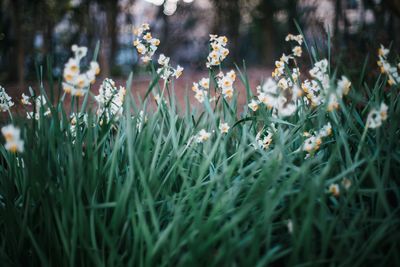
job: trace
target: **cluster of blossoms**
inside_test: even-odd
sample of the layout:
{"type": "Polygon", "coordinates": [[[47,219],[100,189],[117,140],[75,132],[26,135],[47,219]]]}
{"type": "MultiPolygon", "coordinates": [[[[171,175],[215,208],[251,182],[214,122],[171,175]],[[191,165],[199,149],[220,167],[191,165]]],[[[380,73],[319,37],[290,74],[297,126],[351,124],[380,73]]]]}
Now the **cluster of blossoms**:
{"type": "Polygon", "coordinates": [[[319,106],[327,101],[327,111],[333,111],[339,107],[338,98],[342,98],[349,93],[351,87],[351,83],[347,77],[343,76],[341,78],[337,83],[336,88],[331,88],[330,84],[330,80],[328,72],[328,61],[326,58],[315,63],[313,68],[308,72],[312,78],[311,80],[305,80],[302,84],[302,88],[306,96],[305,100],[313,107],[319,106]]]}
{"type": "Polygon", "coordinates": [[[294,41],[298,43],[300,45],[302,45],[303,41],[303,37],[302,35],[298,35],[288,34],[285,39],[285,41],[289,42],[290,41],[294,41]]]}
{"type": "Polygon", "coordinates": [[[137,117],[136,115],[136,127],[139,133],[140,131],[141,133],[141,131],[145,124],[148,120],[148,118],[144,111],[142,110],[141,110],[138,115],[137,117]]]}
{"type": "MultiPolygon", "coordinates": [[[[41,111],[43,108],[43,115],[46,116],[50,115],[51,113],[50,109],[47,104],[46,98],[42,95],[40,95],[34,100],[35,106],[35,107],[34,111],[28,112],[27,113],[27,117],[28,119],[32,119],[39,120],[41,111]]],[[[21,102],[25,105],[31,105],[31,103],[29,101],[29,97],[25,96],[27,95],[22,94],[22,97],[21,102]]]]}
{"type": "Polygon", "coordinates": [[[9,151],[13,153],[19,152],[23,152],[24,145],[24,141],[20,139],[20,129],[11,124],[6,126],[2,127],[1,131],[6,141],[6,143],[4,147],[9,151]]]}
{"type": "Polygon", "coordinates": [[[72,45],[72,49],[74,56],[68,60],[68,61],[65,65],[63,75],[64,80],[63,85],[63,90],[67,93],[69,93],[74,96],[82,96],[88,91],[88,87],[95,82],[95,77],[99,74],[100,70],[99,64],[95,61],[90,62],[90,68],[85,72],[81,72],[80,65],[81,59],[87,55],[87,47],[80,47],[76,45],[72,45]]]}
{"type": "Polygon", "coordinates": [[[301,34],[296,36],[289,34],[286,39],[288,41],[294,41],[298,44],[293,49],[291,54],[287,55],[283,54],[278,61],[275,61],[275,68],[272,74],[272,78],[270,78],[261,86],[257,86],[257,100],[253,100],[248,104],[249,108],[256,112],[260,103],[264,104],[267,108],[272,110],[273,117],[284,117],[292,115],[296,112],[299,98],[302,96],[302,91],[299,87],[299,81],[300,72],[297,67],[292,68],[288,74],[286,70],[292,63],[296,66],[295,57],[301,57],[302,53],[301,45],[303,41],[301,34]]]}
{"type": "Polygon", "coordinates": [[[234,89],[233,88],[233,83],[235,82],[236,78],[236,74],[234,70],[232,70],[225,74],[222,72],[221,72],[216,76],[217,80],[218,87],[221,89],[221,92],[224,97],[224,98],[231,99],[233,96],[234,89]]]}
{"type": "Polygon", "coordinates": [[[72,113],[70,116],[70,129],[71,135],[74,139],[72,142],[75,143],[75,139],[77,131],[78,126],[79,127],[82,127],[88,124],[88,115],[85,113],[72,113]]]}
{"type": "MultiPolygon", "coordinates": [[[[378,51],[378,55],[379,59],[377,63],[380,68],[381,73],[385,73],[388,77],[388,81],[389,85],[400,84],[400,76],[396,66],[393,66],[388,62],[387,57],[390,51],[382,45],[381,46],[378,51]]],[[[400,62],[397,67],[400,69],[400,62]]]]}
{"type": "Polygon", "coordinates": [[[137,39],[133,42],[133,44],[136,48],[137,51],[141,56],[142,61],[145,63],[149,62],[157,49],[160,43],[160,40],[152,37],[149,24],[145,23],[140,26],[141,27],[134,28],[133,32],[136,37],[137,35],[137,39]]]}
{"type": "Polygon", "coordinates": [[[211,51],[208,56],[207,58],[207,62],[206,64],[207,68],[211,68],[214,66],[219,66],[224,59],[226,58],[229,53],[229,51],[225,46],[227,45],[228,39],[226,36],[210,35],[210,43],[211,51]]]}
{"type": "Polygon", "coordinates": [[[202,143],[206,141],[211,137],[211,133],[206,131],[205,129],[201,129],[197,135],[195,137],[196,142],[198,143],[202,143]]]}
{"type": "Polygon", "coordinates": [[[195,93],[195,98],[201,103],[203,103],[208,94],[208,90],[209,88],[210,82],[209,78],[203,78],[197,83],[193,82],[192,91],[196,92],[195,93]]]}
{"type": "Polygon", "coordinates": [[[13,105],[14,107],[14,103],[11,98],[6,92],[4,88],[1,85],[0,87],[0,111],[4,112],[9,111],[9,110],[13,105]]]}
{"type": "Polygon", "coordinates": [[[272,142],[272,139],[273,135],[271,132],[267,131],[267,136],[266,134],[263,138],[262,136],[262,132],[259,132],[256,136],[256,142],[254,146],[257,149],[267,150],[270,146],[272,142]]]}
{"type": "MultiPolygon", "coordinates": [[[[217,74],[215,78],[216,78],[218,89],[222,92],[220,92],[223,96],[223,97],[227,99],[231,99],[233,96],[234,91],[233,84],[234,83],[236,79],[236,75],[235,71],[231,70],[225,74],[222,71],[217,74]]],[[[193,83],[192,89],[195,93],[195,98],[202,104],[208,95],[209,88],[210,84],[210,79],[208,78],[202,78],[199,82],[195,83],[193,83]]]]}
{"type": "Polygon", "coordinates": [[[258,100],[252,100],[248,105],[251,110],[256,111],[261,103],[273,111],[272,115],[275,117],[284,117],[292,115],[296,111],[297,107],[297,103],[296,102],[300,92],[297,85],[293,84],[291,80],[287,80],[283,78],[277,83],[274,79],[268,78],[266,82],[261,86],[257,86],[257,96],[258,100]],[[295,95],[289,96],[294,93],[295,95]]]}
{"type": "MultiPolygon", "coordinates": [[[[340,188],[339,184],[335,183],[332,184],[331,183],[327,191],[335,197],[339,197],[340,193],[340,188]]],[[[349,190],[352,184],[351,180],[350,180],[347,178],[343,178],[342,182],[341,180],[341,185],[345,190],[349,190]]]]}
{"type": "Polygon", "coordinates": [[[103,122],[103,118],[107,122],[113,119],[118,119],[122,116],[123,112],[123,105],[124,99],[126,92],[125,88],[121,86],[117,88],[114,81],[111,79],[106,78],[101,85],[99,89],[99,94],[95,98],[98,104],[97,115],[99,116],[101,125],[103,122]]]}
{"type": "Polygon", "coordinates": [[[304,141],[303,148],[304,151],[308,152],[308,156],[311,154],[313,154],[319,150],[320,146],[322,143],[322,139],[332,134],[332,128],[330,123],[328,123],[321,128],[317,133],[313,134],[311,134],[307,132],[304,133],[304,136],[308,138],[304,141]]]}
{"type": "Polygon", "coordinates": [[[32,103],[30,101],[30,97],[26,95],[23,93],[21,96],[21,103],[24,105],[32,105],[32,103]]]}
{"type": "Polygon", "coordinates": [[[379,110],[374,108],[374,109],[371,110],[368,115],[366,125],[367,128],[377,128],[381,126],[383,121],[387,120],[387,115],[388,107],[385,103],[381,103],[379,110]]]}
{"type": "Polygon", "coordinates": [[[166,55],[162,54],[159,57],[158,62],[161,66],[161,67],[157,69],[157,72],[164,81],[168,81],[171,77],[175,77],[177,79],[182,75],[184,68],[179,65],[175,68],[169,65],[170,58],[165,56],[166,55]]]}

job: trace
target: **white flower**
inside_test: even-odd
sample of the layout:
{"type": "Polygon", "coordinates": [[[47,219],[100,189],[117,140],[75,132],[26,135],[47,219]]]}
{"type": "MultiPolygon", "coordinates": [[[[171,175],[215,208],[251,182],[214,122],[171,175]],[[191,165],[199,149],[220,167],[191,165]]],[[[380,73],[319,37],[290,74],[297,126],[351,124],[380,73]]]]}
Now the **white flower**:
{"type": "Polygon", "coordinates": [[[338,184],[332,184],[328,187],[330,188],[328,189],[331,194],[336,197],[338,197],[340,194],[340,189],[338,184]]]}
{"type": "Polygon", "coordinates": [[[24,140],[23,142],[20,138],[20,129],[11,124],[6,126],[2,127],[1,131],[6,141],[5,148],[9,151],[13,153],[18,152],[23,152],[24,140]]]}
{"type": "Polygon", "coordinates": [[[46,116],[50,115],[51,113],[50,109],[47,105],[47,103],[46,99],[43,95],[39,95],[35,100],[34,102],[35,104],[35,113],[33,112],[27,112],[27,118],[30,119],[34,119],[39,120],[41,111],[43,108],[43,115],[46,116]]]}
{"type": "Polygon", "coordinates": [[[301,46],[295,46],[292,50],[294,56],[299,57],[301,57],[302,53],[302,49],[301,46]]]}
{"type": "Polygon", "coordinates": [[[313,153],[319,150],[320,146],[322,143],[322,139],[332,134],[332,127],[330,123],[329,122],[321,128],[317,133],[312,135],[307,132],[303,135],[308,138],[304,141],[302,149],[307,152],[309,153],[313,153]]]}
{"type": "Polygon", "coordinates": [[[323,138],[326,137],[330,136],[332,133],[332,127],[329,121],[326,125],[324,125],[318,133],[318,136],[323,138]]]}
{"type": "Polygon", "coordinates": [[[278,91],[277,85],[275,81],[271,78],[268,78],[266,82],[263,84],[262,88],[262,92],[272,94],[276,94],[278,91]]]}
{"type": "Polygon", "coordinates": [[[301,45],[303,41],[303,37],[302,35],[298,35],[288,34],[285,39],[285,41],[295,41],[300,45],[301,45]]]}
{"type": "Polygon", "coordinates": [[[297,106],[292,102],[287,102],[286,98],[282,97],[281,96],[278,100],[278,106],[277,110],[280,117],[287,117],[292,115],[296,112],[297,108],[297,106]],[[279,101],[281,99],[284,101],[279,101]]]}
{"type": "Polygon", "coordinates": [[[229,123],[222,123],[219,125],[219,129],[221,133],[221,134],[228,133],[228,132],[230,128],[228,124],[229,123]]]}
{"type": "Polygon", "coordinates": [[[234,89],[233,88],[233,84],[236,78],[236,75],[234,71],[232,69],[231,71],[226,74],[225,76],[223,72],[221,72],[217,77],[217,81],[218,87],[222,89],[222,93],[225,98],[231,99],[233,96],[234,89]]]}
{"type": "Polygon", "coordinates": [[[257,111],[259,106],[258,105],[258,101],[257,101],[253,99],[248,105],[249,108],[255,112],[256,111],[257,111]]]}
{"type": "MultiPolygon", "coordinates": [[[[138,38],[133,43],[133,44],[136,48],[137,52],[142,56],[141,60],[145,63],[149,62],[157,49],[160,43],[160,40],[152,37],[149,24],[145,23],[139,27],[134,29],[134,33],[138,38]]],[[[164,55],[164,57],[161,57],[161,62],[163,62],[163,59],[167,60],[164,55]]],[[[164,64],[159,63],[162,65],[164,64]]],[[[165,63],[168,64],[168,62],[165,63]]],[[[169,57],[168,60],[169,62],[169,57]]]]}
{"type": "Polygon", "coordinates": [[[201,103],[203,103],[205,99],[206,95],[207,97],[208,92],[204,90],[197,90],[195,93],[195,98],[201,103]]]}
{"type": "Polygon", "coordinates": [[[184,68],[178,65],[176,69],[169,65],[170,58],[165,56],[166,55],[162,54],[159,57],[158,62],[161,66],[161,67],[157,69],[157,72],[163,80],[168,81],[172,75],[174,77],[177,79],[181,76],[184,69],[184,68]]]}
{"type": "Polygon", "coordinates": [[[72,45],[71,49],[74,53],[76,59],[80,60],[81,59],[87,55],[87,51],[88,51],[87,47],[80,47],[75,44],[73,45],[72,45]]]}
{"type": "Polygon", "coordinates": [[[371,128],[377,128],[381,126],[383,121],[385,121],[387,118],[387,112],[388,108],[386,104],[385,103],[381,103],[380,108],[379,110],[375,109],[372,109],[368,115],[366,125],[366,127],[371,128]]]}
{"type": "Polygon", "coordinates": [[[335,94],[331,93],[332,94],[329,94],[328,100],[328,104],[327,109],[328,111],[332,111],[336,109],[338,109],[339,105],[337,98],[335,94]]]}
{"type": "Polygon", "coordinates": [[[261,148],[259,149],[267,150],[271,144],[272,142],[272,138],[273,134],[269,132],[268,133],[266,137],[265,135],[262,139],[261,136],[261,132],[259,132],[256,137],[256,144],[257,144],[256,148],[261,148]]]}
{"type": "Polygon", "coordinates": [[[1,85],[0,88],[0,111],[5,112],[9,110],[13,105],[14,107],[14,103],[11,98],[6,92],[4,88],[1,85]]]}
{"type": "Polygon", "coordinates": [[[224,47],[226,46],[228,39],[224,36],[210,35],[210,45],[212,49],[207,58],[207,62],[206,64],[207,68],[211,68],[211,67],[220,65],[220,64],[226,57],[229,53],[229,50],[224,47]]]}
{"type": "Polygon", "coordinates": [[[63,89],[66,93],[79,97],[84,95],[88,91],[88,87],[95,82],[95,76],[99,74],[100,70],[99,64],[94,61],[90,62],[89,69],[85,72],[80,72],[80,63],[81,59],[87,55],[87,47],[80,47],[76,45],[72,45],[72,50],[74,54],[74,57],[70,58],[66,64],[65,63],[63,74],[64,82],[62,83],[63,89]]]}
{"type": "Polygon", "coordinates": [[[173,74],[174,77],[175,75],[175,78],[178,78],[182,75],[184,68],[179,65],[178,65],[173,74]]]}
{"type": "Polygon", "coordinates": [[[126,92],[125,88],[121,86],[118,89],[115,85],[115,82],[111,79],[106,78],[101,85],[99,89],[99,94],[95,98],[98,104],[97,115],[102,118],[105,117],[107,122],[112,118],[118,120],[122,116],[123,112],[123,103],[126,92]]]}
{"type": "Polygon", "coordinates": [[[199,85],[200,85],[205,89],[209,89],[209,78],[202,78],[201,80],[200,78],[199,85]]]}
{"type": "Polygon", "coordinates": [[[311,152],[317,149],[315,149],[317,145],[316,142],[317,138],[314,136],[312,136],[308,138],[304,141],[303,148],[303,150],[310,153],[311,152]]]}
{"type": "Polygon", "coordinates": [[[337,88],[338,86],[337,91],[339,95],[339,96],[346,95],[347,95],[351,87],[351,83],[349,79],[345,76],[341,76],[341,79],[338,81],[337,88]]]}
{"type": "Polygon", "coordinates": [[[147,116],[143,110],[142,109],[139,113],[138,117],[137,115],[136,127],[138,130],[138,132],[141,132],[142,129],[144,124],[148,121],[148,117],[147,116]]]}
{"type": "MultiPolygon", "coordinates": [[[[396,66],[393,66],[388,62],[387,57],[390,51],[383,46],[382,44],[380,48],[378,51],[378,55],[379,59],[377,63],[380,68],[381,72],[381,73],[385,73],[388,77],[388,83],[389,85],[400,84],[400,75],[397,70],[396,66]]],[[[400,62],[399,65],[397,66],[400,66],[400,62]]]]}
{"type": "Polygon", "coordinates": [[[389,55],[390,50],[386,48],[381,44],[379,49],[378,52],[379,56],[387,57],[388,53],[389,55]]]}
{"type": "Polygon", "coordinates": [[[24,93],[22,94],[21,103],[24,105],[32,105],[30,101],[30,97],[24,94],[24,93]]]}
{"type": "Polygon", "coordinates": [[[168,65],[170,60],[170,58],[165,56],[164,54],[160,54],[158,61],[159,64],[163,66],[166,65],[168,65]]]}
{"type": "Polygon", "coordinates": [[[208,132],[204,129],[203,129],[197,134],[196,138],[196,142],[198,143],[202,143],[206,141],[210,138],[211,134],[211,133],[208,132]]]}

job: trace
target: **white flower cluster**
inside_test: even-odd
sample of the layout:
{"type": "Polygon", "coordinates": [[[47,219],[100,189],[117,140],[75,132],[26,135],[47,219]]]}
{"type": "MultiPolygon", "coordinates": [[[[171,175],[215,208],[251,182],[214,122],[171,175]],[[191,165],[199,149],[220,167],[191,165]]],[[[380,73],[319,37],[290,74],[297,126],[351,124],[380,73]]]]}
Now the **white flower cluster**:
{"type": "Polygon", "coordinates": [[[27,112],[27,117],[28,119],[32,119],[39,120],[40,116],[41,109],[43,109],[43,115],[46,116],[50,115],[51,113],[50,109],[47,105],[47,103],[46,99],[43,95],[39,95],[35,100],[35,111],[29,112],[27,112]]]}
{"type": "Polygon", "coordinates": [[[383,121],[387,120],[387,115],[388,107],[385,103],[381,103],[379,110],[374,108],[374,109],[371,110],[368,115],[366,125],[367,128],[377,128],[381,126],[383,121]]]}
{"type": "MultiPolygon", "coordinates": [[[[377,63],[380,68],[381,72],[381,73],[385,73],[388,77],[388,81],[389,85],[400,84],[400,76],[396,66],[393,66],[388,62],[387,57],[390,51],[390,50],[381,45],[381,46],[378,51],[378,55],[379,59],[377,63]]],[[[398,66],[400,70],[400,62],[398,66]]]]}
{"type": "Polygon", "coordinates": [[[292,50],[292,52],[293,56],[300,57],[301,57],[302,53],[302,49],[301,46],[303,42],[303,37],[302,35],[298,35],[288,34],[285,39],[285,41],[290,42],[288,41],[293,41],[297,43],[298,45],[295,46],[292,50]]]}
{"type": "Polygon", "coordinates": [[[307,132],[304,133],[304,136],[308,138],[304,141],[303,147],[303,150],[309,153],[307,156],[314,153],[319,150],[320,146],[322,143],[322,139],[332,134],[332,128],[330,123],[329,122],[321,128],[317,133],[313,134],[311,134],[307,132]]]}
{"type": "Polygon", "coordinates": [[[133,42],[133,44],[136,48],[137,51],[141,56],[142,61],[145,63],[149,62],[157,49],[160,43],[160,40],[152,37],[149,24],[145,23],[140,26],[141,27],[135,28],[134,28],[133,32],[136,37],[137,35],[137,39],[133,42]]]}
{"type": "Polygon", "coordinates": [[[262,137],[261,138],[262,132],[259,132],[256,136],[256,144],[253,146],[257,149],[267,150],[270,146],[272,142],[273,133],[272,135],[272,133],[268,131],[266,136],[262,137]]]}
{"type": "Polygon", "coordinates": [[[254,111],[258,110],[260,103],[264,104],[267,108],[272,110],[272,116],[277,117],[285,117],[293,115],[297,111],[298,101],[302,95],[302,91],[299,87],[299,82],[300,70],[296,67],[292,68],[289,73],[286,71],[292,63],[296,66],[295,58],[302,56],[302,50],[301,46],[303,39],[301,35],[294,35],[290,34],[286,37],[286,41],[295,41],[298,45],[293,48],[291,54],[287,55],[283,54],[278,61],[275,61],[275,68],[272,74],[272,78],[268,78],[266,82],[261,86],[257,86],[257,96],[258,100],[252,100],[247,106],[254,111]]]}
{"type": "Polygon", "coordinates": [[[298,35],[288,34],[285,39],[285,41],[289,42],[290,41],[294,41],[298,43],[300,45],[302,45],[303,41],[303,37],[302,35],[298,35]]]}
{"type": "Polygon", "coordinates": [[[74,139],[72,142],[75,143],[75,140],[77,129],[80,126],[87,125],[88,123],[88,115],[85,113],[72,113],[70,116],[70,130],[71,134],[74,139]],[[78,126],[78,119],[80,123],[78,126]]]}
{"type": "Polygon", "coordinates": [[[24,141],[20,139],[20,129],[11,124],[6,126],[2,127],[1,131],[6,141],[5,148],[9,151],[13,153],[19,152],[23,152],[24,148],[24,141]]]}
{"type": "Polygon", "coordinates": [[[5,112],[9,110],[13,105],[14,107],[14,103],[11,98],[6,92],[4,88],[1,85],[0,88],[0,111],[5,112]]]}
{"type": "Polygon", "coordinates": [[[257,86],[257,96],[258,100],[253,100],[248,104],[249,108],[256,112],[260,103],[264,104],[268,109],[272,109],[273,113],[271,114],[275,117],[286,117],[291,115],[295,113],[297,109],[297,100],[300,95],[301,97],[301,92],[296,84],[295,84],[289,79],[281,78],[278,83],[272,78],[268,78],[266,82],[261,86],[257,86]]]}
{"type": "Polygon", "coordinates": [[[111,119],[118,119],[122,116],[123,112],[123,105],[124,99],[126,92],[125,88],[121,86],[117,88],[114,81],[112,79],[106,78],[102,83],[99,89],[99,94],[95,98],[98,104],[97,114],[100,119],[101,124],[104,118],[107,123],[111,119]]]}
{"type": "Polygon", "coordinates": [[[311,81],[307,79],[302,83],[302,88],[306,97],[305,99],[313,108],[322,104],[327,100],[327,110],[331,111],[338,108],[339,106],[338,98],[341,98],[345,95],[347,95],[351,87],[351,83],[346,76],[341,76],[341,79],[337,82],[337,86],[334,88],[330,88],[330,80],[328,72],[328,59],[323,59],[323,60],[316,62],[313,67],[309,72],[312,78],[311,81]]]}
{"type": "Polygon", "coordinates": [[[23,93],[21,96],[21,103],[24,105],[32,105],[32,103],[30,101],[30,97],[26,95],[23,93]]]}
{"type": "Polygon", "coordinates": [[[226,98],[230,100],[233,96],[234,89],[233,88],[233,83],[235,82],[236,78],[236,74],[234,70],[232,70],[225,74],[222,72],[219,73],[216,78],[217,78],[217,82],[218,86],[221,90],[222,95],[226,98]]]}
{"type": "Polygon", "coordinates": [[[176,68],[176,69],[169,65],[170,59],[170,58],[165,56],[164,54],[160,54],[158,61],[158,62],[161,66],[161,67],[157,69],[157,72],[164,81],[168,81],[171,77],[175,77],[177,79],[182,75],[184,68],[178,65],[176,68]]]}
{"type": "Polygon", "coordinates": [[[74,54],[74,57],[70,58],[65,65],[63,75],[64,80],[63,85],[63,89],[66,93],[70,93],[71,95],[79,97],[84,95],[88,91],[88,87],[95,82],[95,77],[99,74],[100,70],[99,64],[95,61],[91,61],[89,69],[85,72],[81,72],[80,65],[81,59],[87,55],[87,47],[80,47],[76,45],[72,45],[72,50],[74,54]]]}
{"type": "Polygon", "coordinates": [[[208,90],[209,88],[210,82],[209,78],[203,78],[197,83],[193,83],[192,90],[193,91],[195,92],[195,98],[201,103],[203,103],[208,94],[208,90]]]}
{"type": "Polygon", "coordinates": [[[195,138],[197,143],[202,143],[206,141],[211,137],[211,133],[206,131],[207,130],[204,129],[200,130],[198,134],[197,134],[195,138]]]}
{"type": "MultiPolygon", "coordinates": [[[[236,75],[235,71],[231,70],[225,74],[222,71],[218,73],[215,77],[217,82],[217,86],[224,98],[229,99],[233,97],[234,90],[233,85],[236,79],[236,75]]],[[[202,104],[208,95],[208,93],[210,85],[210,79],[208,78],[203,78],[197,83],[193,83],[192,89],[195,93],[195,98],[202,104]]],[[[213,101],[214,97],[209,100],[213,101]]]]}
{"type": "Polygon", "coordinates": [[[144,111],[142,110],[141,110],[138,115],[137,117],[136,126],[137,129],[140,133],[145,124],[148,120],[148,118],[144,111]]]}
{"type": "Polygon", "coordinates": [[[229,53],[229,51],[225,46],[227,45],[228,39],[226,36],[210,35],[210,41],[211,51],[208,56],[207,58],[207,62],[206,64],[207,68],[211,68],[214,66],[219,66],[224,59],[226,58],[229,53]]]}

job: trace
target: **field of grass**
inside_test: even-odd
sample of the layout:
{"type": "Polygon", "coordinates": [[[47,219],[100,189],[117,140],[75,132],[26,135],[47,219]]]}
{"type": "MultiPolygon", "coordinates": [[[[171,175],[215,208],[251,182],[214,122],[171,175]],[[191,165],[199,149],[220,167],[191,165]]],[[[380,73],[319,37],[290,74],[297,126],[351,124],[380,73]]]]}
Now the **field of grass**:
{"type": "MultiPolygon", "coordinates": [[[[249,87],[244,66],[235,68],[237,76],[235,83],[242,83],[246,91],[234,91],[232,99],[223,95],[218,85],[218,67],[210,68],[210,83],[208,96],[215,96],[215,101],[204,100],[201,108],[192,108],[189,102],[183,107],[175,102],[173,77],[160,84],[160,74],[152,67],[153,80],[144,99],[134,99],[131,92],[126,91],[118,113],[108,109],[114,104],[108,103],[101,110],[89,100],[93,96],[90,92],[79,98],[66,94],[46,94],[43,87],[27,93],[38,119],[27,119],[25,115],[12,114],[1,126],[11,123],[20,128],[24,151],[16,152],[0,144],[0,258],[2,266],[308,266],[400,266],[400,141],[400,123],[399,83],[390,81],[390,75],[384,72],[372,82],[364,78],[369,71],[360,66],[359,75],[352,75],[350,93],[338,99],[338,106],[331,110],[327,101],[315,106],[300,97],[296,103],[296,111],[287,116],[281,116],[259,102],[255,112],[248,106],[237,106],[237,94],[246,94],[249,103],[257,98],[249,87]],[[389,110],[380,113],[382,126],[373,128],[367,118],[372,109],[378,109],[383,101],[389,110]],[[332,127],[308,149],[305,144],[311,136],[316,136],[329,123],[332,127]],[[63,104],[66,98],[72,98],[70,108],[63,104]],[[230,129],[220,130],[221,123],[227,123],[230,129]],[[41,104],[33,105],[38,98],[41,104]]],[[[326,49],[318,49],[304,43],[310,54],[310,67],[327,55],[330,88],[336,88],[343,66],[330,66],[329,42],[326,49]]],[[[38,80],[49,79],[50,92],[55,81],[41,67],[38,71],[38,80]]],[[[292,77],[291,65],[285,63],[283,76],[292,77]]],[[[299,83],[309,76],[303,65],[301,72],[299,83]]],[[[131,88],[132,74],[127,80],[126,88],[131,88]]]]}

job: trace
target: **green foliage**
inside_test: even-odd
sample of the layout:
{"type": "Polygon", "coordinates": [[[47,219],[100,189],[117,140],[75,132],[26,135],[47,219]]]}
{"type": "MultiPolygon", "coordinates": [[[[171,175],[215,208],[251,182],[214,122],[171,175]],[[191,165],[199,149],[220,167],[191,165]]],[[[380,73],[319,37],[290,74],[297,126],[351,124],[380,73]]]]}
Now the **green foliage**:
{"type": "MultiPolygon", "coordinates": [[[[400,113],[398,87],[385,91],[386,78],[380,77],[373,87],[360,83],[338,110],[328,113],[323,106],[312,109],[301,108],[301,112],[285,120],[273,118],[267,110],[252,112],[237,106],[237,94],[230,103],[220,98],[215,106],[205,105],[204,110],[181,109],[175,102],[173,83],[167,87],[170,100],[155,107],[150,97],[159,79],[153,69],[154,81],[150,82],[149,97],[138,104],[128,91],[125,101],[124,117],[100,124],[90,105],[82,107],[71,105],[71,111],[86,111],[88,116],[86,125],[78,117],[76,137],[71,133],[69,114],[62,99],[51,107],[51,116],[44,116],[42,109],[39,120],[14,119],[21,128],[26,151],[16,155],[8,152],[0,145],[0,257],[3,266],[238,266],[294,265],[311,266],[321,265],[362,266],[368,265],[400,266],[399,200],[400,145],[398,141],[400,113]],[[304,141],[303,132],[321,127],[327,120],[331,121],[333,133],[314,156],[305,159],[305,152],[300,149],[304,141]],[[380,129],[366,130],[364,123],[369,107],[382,100],[389,106],[388,119],[380,129]],[[276,128],[272,144],[267,150],[254,149],[256,133],[273,122],[276,128]],[[341,184],[337,198],[327,191],[332,183],[340,183],[345,177],[353,183],[347,191],[341,184]],[[202,129],[215,131],[206,142],[198,144],[192,139],[202,129]],[[219,133],[218,126],[222,120],[232,126],[227,135],[219,133]],[[147,120],[139,114],[146,109],[147,120]],[[288,228],[289,220],[294,228],[291,233],[288,228]]],[[[245,70],[240,70],[240,79],[245,85],[247,94],[251,94],[245,70]]],[[[132,75],[127,81],[127,88],[131,88],[132,75]]]]}

